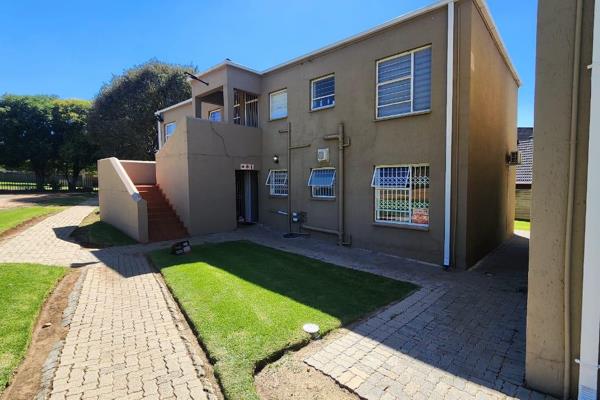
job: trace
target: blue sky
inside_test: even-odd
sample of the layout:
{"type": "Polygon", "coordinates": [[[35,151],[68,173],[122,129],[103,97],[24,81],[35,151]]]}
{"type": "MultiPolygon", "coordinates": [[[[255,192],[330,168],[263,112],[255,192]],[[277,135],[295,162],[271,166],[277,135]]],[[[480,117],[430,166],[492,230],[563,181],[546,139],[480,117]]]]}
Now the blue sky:
{"type": "MultiPolygon", "coordinates": [[[[62,97],[91,99],[96,95],[101,85],[125,69],[153,58],[168,62],[193,65],[203,70],[227,58],[255,69],[262,70],[370,28],[397,16],[432,3],[434,0],[390,0],[374,1],[344,0],[336,1],[308,0],[282,5],[281,1],[235,0],[220,1],[188,0],[160,1],[156,0],[136,1],[113,0],[91,1],[69,0],[59,1],[22,0],[4,2],[0,16],[0,93],[31,94],[54,94],[62,97]]],[[[519,126],[532,126],[535,62],[536,0],[488,0],[488,4],[511,57],[523,81],[519,96],[519,126]]]]}

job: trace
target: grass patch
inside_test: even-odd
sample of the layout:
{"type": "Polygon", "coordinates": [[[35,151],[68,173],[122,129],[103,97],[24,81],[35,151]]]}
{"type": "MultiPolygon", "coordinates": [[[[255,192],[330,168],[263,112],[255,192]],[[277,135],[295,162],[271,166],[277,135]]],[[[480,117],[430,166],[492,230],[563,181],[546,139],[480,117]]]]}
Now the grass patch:
{"type": "Polygon", "coordinates": [[[0,210],[0,234],[18,226],[32,219],[56,212],[62,209],[62,207],[52,206],[32,206],[30,207],[17,207],[4,210],[0,210]]]}
{"type": "Polygon", "coordinates": [[[94,196],[87,194],[78,194],[74,195],[46,195],[23,199],[18,200],[26,202],[31,201],[32,205],[28,206],[17,207],[0,210],[0,234],[27,222],[33,219],[61,211],[66,207],[76,205],[94,196]]]}
{"type": "Polygon", "coordinates": [[[337,266],[316,260],[247,242],[229,242],[196,246],[188,255],[174,256],[167,250],[154,251],[150,256],[165,278],[169,286],[194,326],[215,365],[215,372],[222,384],[227,399],[258,399],[253,382],[255,367],[286,349],[299,346],[308,341],[308,335],[302,331],[302,325],[310,321],[319,324],[323,333],[358,319],[366,314],[407,295],[417,287],[411,284],[337,266]]]}
{"type": "Polygon", "coordinates": [[[13,371],[19,364],[25,355],[31,336],[34,324],[45,299],[60,278],[64,276],[68,270],[61,267],[54,267],[32,264],[0,264],[0,308],[1,312],[0,325],[0,391],[5,388],[13,371]]]}
{"type": "Polygon", "coordinates": [[[514,230],[526,231],[530,231],[531,227],[531,225],[530,221],[515,220],[514,223],[514,230]]]}
{"type": "Polygon", "coordinates": [[[121,231],[111,225],[100,220],[100,214],[98,208],[95,211],[91,213],[83,220],[79,226],[71,235],[76,240],[81,244],[88,247],[100,248],[136,244],[136,241],[121,231]]]}

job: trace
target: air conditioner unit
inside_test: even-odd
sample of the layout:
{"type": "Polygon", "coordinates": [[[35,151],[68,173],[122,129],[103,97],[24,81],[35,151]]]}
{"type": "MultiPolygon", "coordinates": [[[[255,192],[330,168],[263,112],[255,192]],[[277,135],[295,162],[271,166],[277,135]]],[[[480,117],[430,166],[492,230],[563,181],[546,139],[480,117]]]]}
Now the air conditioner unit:
{"type": "Polygon", "coordinates": [[[520,151],[512,151],[507,155],[506,159],[507,165],[512,166],[518,165],[522,164],[522,155],[520,151]]]}
{"type": "Polygon", "coordinates": [[[324,162],[328,162],[329,160],[329,148],[321,148],[317,150],[317,161],[321,163],[324,162]]]}

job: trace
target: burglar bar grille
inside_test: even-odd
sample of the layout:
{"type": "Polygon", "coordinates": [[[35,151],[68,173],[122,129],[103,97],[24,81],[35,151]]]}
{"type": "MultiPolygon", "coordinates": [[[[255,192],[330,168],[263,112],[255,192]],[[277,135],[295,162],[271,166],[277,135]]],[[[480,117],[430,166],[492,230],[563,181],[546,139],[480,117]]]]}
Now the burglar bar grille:
{"type": "Polygon", "coordinates": [[[383,223],[416,225],[421,226],[429,226],[429,165],[423,164],[416,165],[405,165],[376,167],[373,176],[372,185],[375,189],[375,221],[383,223]]]}

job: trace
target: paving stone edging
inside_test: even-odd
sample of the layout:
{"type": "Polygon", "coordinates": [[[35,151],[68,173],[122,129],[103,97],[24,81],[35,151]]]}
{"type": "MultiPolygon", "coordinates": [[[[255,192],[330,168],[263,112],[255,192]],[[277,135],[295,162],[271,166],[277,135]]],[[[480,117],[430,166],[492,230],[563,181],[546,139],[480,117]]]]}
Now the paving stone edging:
{"type": "MultiPolygon", "coordinates": [[[[64,340],[59,340],[54,344],[43,365],[40,388],[34,400],[47,400],[51,394],[52,386],[56,370],[57,370],[64,345],[64,340]]],[[[62,323],[62,327],[68,327],[71,322],[80,298],[83,283],[87,274],[87,270],[84,270],[80,275],[68,297],[68,301],[67,306],[63,312],[62,323]]]]}
{"type": "Polygon", "coordinates": [[[205,362],[199,355],[195,347],[201,347],[196,341],[197,339],[193,333],[179,307],[169,290],[161,275],[157,271],[154,276],[164,298],[175,325],[186,348],[188,354],[196,371],[198,378],[202,381],[203,389],[207,396],[208,400],[218,400],[213,383],[208,378],[205,369],[205,362]]]}

